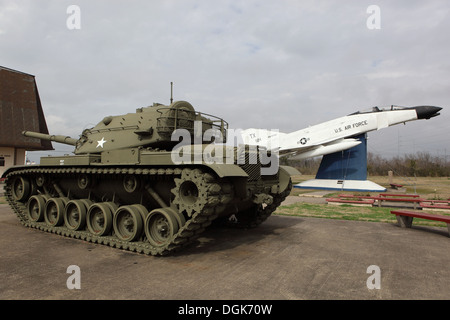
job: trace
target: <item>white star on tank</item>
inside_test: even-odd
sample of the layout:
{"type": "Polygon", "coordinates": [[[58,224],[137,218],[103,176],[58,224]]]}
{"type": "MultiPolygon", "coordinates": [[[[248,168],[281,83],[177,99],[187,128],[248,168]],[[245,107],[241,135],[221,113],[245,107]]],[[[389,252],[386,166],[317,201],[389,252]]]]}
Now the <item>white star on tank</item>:
{"type": "Polygon", "coordinates": [[[96,142],[98,143],[96,147],[96,148],[100,147],[103,148],[103,144],[108,141],[104,140],[104,137],[102,137],[102,139],[96,142]]]}

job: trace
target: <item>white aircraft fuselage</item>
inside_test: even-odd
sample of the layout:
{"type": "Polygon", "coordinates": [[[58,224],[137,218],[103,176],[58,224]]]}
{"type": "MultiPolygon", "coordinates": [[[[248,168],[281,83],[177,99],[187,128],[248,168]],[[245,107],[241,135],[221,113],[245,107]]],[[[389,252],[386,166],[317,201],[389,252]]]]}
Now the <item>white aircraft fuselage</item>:
{"type": "Polygon", "coordinates": [[[284,133],[272,130],[256,129],[247,129],[242,132],[244,143],[252,145],[261,145],[271,150],[278,151],[280,156],[288,156],[294,159],[302,159],[324,155],[348,149],[356,146],[362,142],[352,137],[368,132],[381,129],[398,124],[421,119],[427,119],[439,115],[440,107],[427,106],[411,107],[402,107],[392,106],[387,109],[382,109],[375,107],[370,110],[358,112],[315,125],[290,133],[284,133]]]}

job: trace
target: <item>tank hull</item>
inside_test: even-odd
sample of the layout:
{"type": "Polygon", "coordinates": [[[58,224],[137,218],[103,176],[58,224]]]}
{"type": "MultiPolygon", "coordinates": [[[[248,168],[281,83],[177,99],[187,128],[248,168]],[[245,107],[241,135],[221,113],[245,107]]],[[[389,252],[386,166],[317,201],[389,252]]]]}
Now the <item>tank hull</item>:
{"type": "Polygon", "coordinates": [[[292,186],[290,175],[294,172],[292,168],[280,166],[275,174],[265,176],[260,174],[262,164],[258,161],[252,164],[194,162],[182,164],[173,162],[173,152],[137,149],[114,150],[96,154],[42,158],[39,165],[14,167],[5,172],[5,197],[22,224],[28,227],[68,237],[151,255],[165,255],[193,243],[204,230],[214,221],[223,221],[229,225],[239,227],[255,227],[272,214],[290,192],[292,186]]]}

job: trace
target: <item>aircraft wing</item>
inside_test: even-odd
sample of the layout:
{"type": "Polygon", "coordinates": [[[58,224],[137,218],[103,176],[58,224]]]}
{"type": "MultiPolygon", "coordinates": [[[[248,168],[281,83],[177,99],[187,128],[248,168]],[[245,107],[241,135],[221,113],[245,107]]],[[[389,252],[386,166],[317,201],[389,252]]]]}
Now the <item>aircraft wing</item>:
{"type": "Polygon", "coordinates": [[[351,138],[347,138],[343,139],[339,139],[324,143],[315,145],[310,145],[306,147],[300,147],[292,149],[281,149],[279,152],[281,156],[288,156],[293,159],[303,159],[320,156],[349,149],[358,145],[362,142],[357,139],[351,138]]]}

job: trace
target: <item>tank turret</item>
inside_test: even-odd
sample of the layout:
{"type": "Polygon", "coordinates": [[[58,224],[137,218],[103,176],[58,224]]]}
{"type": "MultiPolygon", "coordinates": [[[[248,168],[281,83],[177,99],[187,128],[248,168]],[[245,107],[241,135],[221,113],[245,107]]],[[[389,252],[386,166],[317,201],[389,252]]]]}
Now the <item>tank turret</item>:
{"type": "Polygon", "coordinates": [[[292,186],[291,175],[299,173],[292,168],[278,165],[277,158],[256,146],[231,146],[213,143],[217,141],[225,142],[228,125],[223,119],[195,111],[191,104],[185,101],[178,101],[167,106],[159,104],[137,109],[135,113],[106,117],[92,128],[84,130],[78,139],[62,136],[30,132],[22,132],[27,137],[48,140],[75,146],[74,155],[41,157],[39,164],[10,167],[2,176],[5,180],[5,197],[18,218],[25,226],[68,237],[151,255],[164,255],[194,243],[199,235],[215,220],[241,228],[255,227],[272,214],[290,192],[292,186]]]}
{"type": "Polygon", "coordinates": [[[170,150],[180,142],[172,139],[172,133],[176,130],[186,130],[191,136],[191,141],[199,141],[207,130],[212,129],[219,130],[225,143],[228,123],[221,118],[195,111],[192,105],[185,101],[177,101],[168,106],[156,103],[152,106],[139,108],[136,112],[117,116],[107,116],[95,126],[89,129],[85,129],[78,140],[69,137],[49,135],[27,131],[22,133],[27,136],[76,146],[74,154],[90,154],[119,149],[141,147],[149,147],[170,150]]]}

